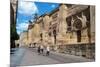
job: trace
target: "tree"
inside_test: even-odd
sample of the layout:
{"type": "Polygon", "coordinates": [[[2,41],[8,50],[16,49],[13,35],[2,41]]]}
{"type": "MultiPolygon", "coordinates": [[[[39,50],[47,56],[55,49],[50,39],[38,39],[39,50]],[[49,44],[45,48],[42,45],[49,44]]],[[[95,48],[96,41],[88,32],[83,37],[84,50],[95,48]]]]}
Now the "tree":
{"type": "Polygon", "coordinates": [[[10,21],[11,19],[10,26],[10,42],[11,42],[10,46],[11,48],[15,48],[15,40],[18,40],[19,38],[19,36],[16,31],[16,22],[14,18],[14,10],[12,6],[12,4],[10,4],[10,21]]]}

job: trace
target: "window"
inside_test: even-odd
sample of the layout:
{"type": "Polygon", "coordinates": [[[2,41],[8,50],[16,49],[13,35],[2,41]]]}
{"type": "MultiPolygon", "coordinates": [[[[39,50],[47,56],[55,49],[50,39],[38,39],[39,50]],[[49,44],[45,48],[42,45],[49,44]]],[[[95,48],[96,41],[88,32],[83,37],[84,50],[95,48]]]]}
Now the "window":
{"type": "Polygon", "coordinates": [[[51,32],[49,32],[48,35],[51,36],[51,32]]]}
{"type": "Polygon", "coordinates": [[[67,18],[66,19],[67,25],[70,26],[71,26],[71,19],[73,18],[69,17],[67,18]]]}
{"type": "Polygon", "coordinates": [[[78,30],[77,33],[77,42],[81,42],[81,30],[78,30]]]}
{"type": "Polygon", "coordinates": [[[68,24],[67,30],[70,31],[71,31],[71,19],[73,18],[69,17],[67,19],[66,17],[67,26],[68,24]]]}

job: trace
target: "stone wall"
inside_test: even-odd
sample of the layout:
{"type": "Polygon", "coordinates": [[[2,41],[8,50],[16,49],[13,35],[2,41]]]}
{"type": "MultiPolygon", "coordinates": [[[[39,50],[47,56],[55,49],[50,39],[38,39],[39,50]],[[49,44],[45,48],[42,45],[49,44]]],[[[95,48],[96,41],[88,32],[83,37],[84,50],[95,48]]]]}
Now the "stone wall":
{"type": "Polygon", "coordinates": [[[94,51],[95,39],[95,16],[93,16],[94,14],[94,7],[86,5],[72,5],[71,7],[67,7],[69,6],[65,4],[61,4],[54,12],[49,14],[45,14],[44,16],[39,17],[38,21],[33,24],[33,27],[30,31],[29,29],[30,37],[29,37],[31,40],[31,44],[32,42],[41,43],[43,45],[50,45],[54,51],[55,49],[56,51],[65,53],[68,52],[70,54],[84,56],[89,58],[93,58],[94,56],[93,54],[95,50],[94,51]],[[87,22],[89,22],[91,26],[90,26],[91,28],[90,29],[88,25],[87,27],[87,22]],[[91,41],[92,47],[90,44],[89,38],[91,39],[91,41]],[[87,56],[87,53],[91,53],[89,54],[87,56]],[[89,34],[90,34],[91,38],[89,36],[89,34]],[[90,33],[89,33],[88,32],[90,31],[90,33]],[[56,44],[55,42],[56,40],[56,44]],[[88,44],[88,48],[87,46],[88,44]],[[93,46],[93,50],[92,48],[93,46]]]}

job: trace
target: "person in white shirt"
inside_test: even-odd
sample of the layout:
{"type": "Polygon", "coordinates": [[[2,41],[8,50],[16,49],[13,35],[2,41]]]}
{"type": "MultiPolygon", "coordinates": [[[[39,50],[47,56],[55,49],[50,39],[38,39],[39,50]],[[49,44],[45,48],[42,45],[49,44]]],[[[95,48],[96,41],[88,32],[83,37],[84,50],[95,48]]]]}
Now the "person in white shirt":
{"type": "Polygon", "coordinates": [[[41,44],[40,49],[40,50],[43,55],[44,48],[41,44]]]}
{"type": "Polygon", "coordinates": [[[50,47],[48,45],[46,48],[46,55],[49,56],[50,51],[50,47]]]}

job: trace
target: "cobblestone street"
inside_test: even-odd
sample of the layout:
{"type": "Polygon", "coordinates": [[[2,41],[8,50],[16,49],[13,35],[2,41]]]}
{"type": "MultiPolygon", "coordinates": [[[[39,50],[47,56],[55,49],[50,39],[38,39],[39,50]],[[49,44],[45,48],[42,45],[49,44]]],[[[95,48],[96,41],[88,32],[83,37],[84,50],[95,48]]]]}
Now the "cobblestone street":
{"type": "Polygon", "coordinates": [[[69,63],[84,62],[91,62],[95,60],[93,60],[87,59],[79,56],[75,56],[71,55],[58,53],[54,52],[51,51],[49,56],[45,56],[45,53],[40,55],[37,53],[36,48],[28,48],[23,47],[19,48],[11,49],[12,50],[11,53],[10,64],[11,62],[10,66],[12,67],[21,66],[26,66],[39,65],[50,64],[54,64],[69,63]]]}

